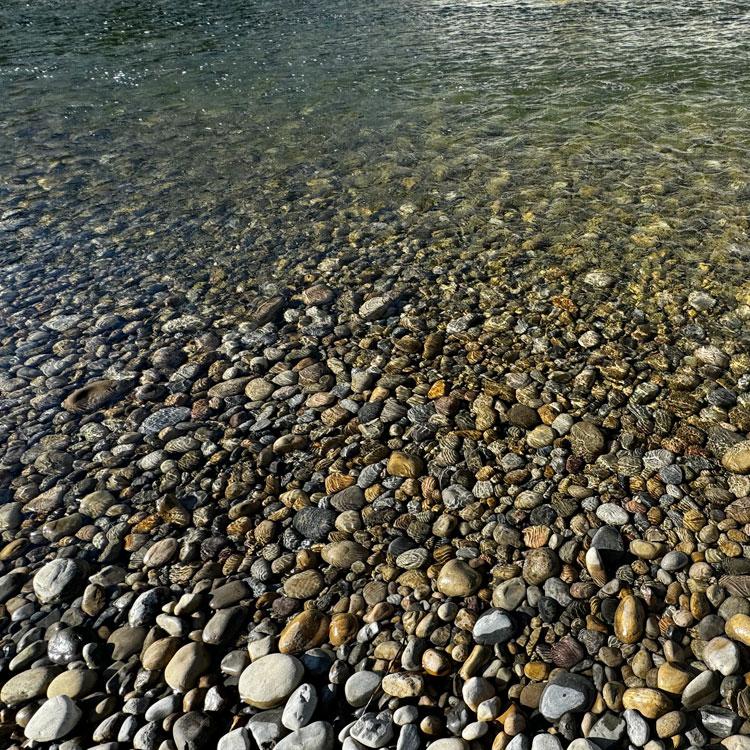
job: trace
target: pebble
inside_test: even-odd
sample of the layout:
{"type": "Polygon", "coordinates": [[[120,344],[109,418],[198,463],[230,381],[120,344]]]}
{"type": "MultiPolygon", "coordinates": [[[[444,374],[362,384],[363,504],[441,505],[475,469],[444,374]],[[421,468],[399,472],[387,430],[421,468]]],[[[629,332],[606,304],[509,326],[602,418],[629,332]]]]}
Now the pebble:
{"type": "Polygon", "coordinates": [[[571,712],[583,712],[592,704],[595,695],[595,691],[590,681],[585,676],[563,672],[550,679],[543,691],[539,703],[539,710],[547,721],[556,721],[565,714],[571,712]]]}
{"type": "Polygon", "coordinates": [[[511,638],[515,631],[515,626],[509,615],[501,609],[490,609],[481,615],[476,621],[473,628],[473,636],[475,641],[482,645],[493,645],[507,642],[511,638]]]}
{"type": "Polygon", "coordinates": [[[82,711],[71,698],[65,695],[60,695],[47,700],[38,708],[24,728],[24,734],[27,739],[37,742],[52,742],[60,739],[72,731],[82,718],[82,711]]]}
{"type": "Polygon", "coordinates": [[[727,676],[738,673],[741,665],[741,656],[738,648],[732,641],[725,637],[721,636],[717,636],[706,643],[702,656],[704,662],[709,669],[720,672],[722,675],[727,676]]]}
{"type": "Polygon", "coordinates": [[[249,665],[241,674],[238,687],[240,696],[243,701],[254,707],[264,709],[274,708],[282,703],[289,697],[302,681],[304,669],[301,663],[296,657],[284,654],[269,654],[249,665]]]}
{"type": "Polygon", "coordinates": [[[282,724],[288,729],[294,731],[298,730],[307,725],[312,717],[317,706],[317,695],[314,688],[311,684],[305,683],[296,688],[287,701],[282,714],[282,724]]]}
{"type": "Polygon", "coordinates": [[[373,713],[365,713],[350,727],[350,733],[353,739],[368,748],[381,748],[389,744],[393,738],[394,734],[394,728],[391,720],[388,716],[377,715],[373,713]]]}
{"type": "Polygon", "coordinates": [[[481,575],[462,560],[457,559],[448,561],[441,569],[437,581],[437,589],[443,594],[450,597],[464,597],[475,593],[481,585],[481,575]]]}
{"type": "Polygon", "coordinates": [[[167,664],[164,674],[165,680],[170,687],[180,692],[185,692],[194,687],[200,677],[208,669],[210,662],[210,657],[204,645],[200,643],[190,643],[177,650],[167,664]]]}
{"type": "Polygon", "coordinates": [[[404,698],[417,697],[423,694],[425,686],[423,676],[407,672],[401,672],[384,676],[382,682],[382,688],[385,693],[396,698],[404,698]]]}
{"type": "Polygon", "coordinates": [[[347,680],[345,684],[345,696],[348,703],[355,707],[360,707],[365,705],[380,685],[383,676],[371,671],[363,670],[353,673],[347,680]]]}
{"type": "Polygon", "coordinates": [[[33,579],[33,590],[40,602],[44,603],[66,598],[74,595],[82,588],[81,579],[83,572],[83,567],[80,561],[71,559],[56,558],[43,566],[35,575],[33,579]]]}
{"type": "Polygon", "coordinates": [[[10,705],[20,704],[45,695],[48,687],[55,677],[59,670],[48,666],[42,666],[29,669],[12,676],[6,680],[0,689],[0,701],[10,705]]]}
{"type": "Polygon", "coordinates": [[[334,744],[334,734],[333,729],[329,723],[325,721],[316,721],[300,729],[293,732],[282,739],[275,745],[276,750],[333,750],[334,744]]]}

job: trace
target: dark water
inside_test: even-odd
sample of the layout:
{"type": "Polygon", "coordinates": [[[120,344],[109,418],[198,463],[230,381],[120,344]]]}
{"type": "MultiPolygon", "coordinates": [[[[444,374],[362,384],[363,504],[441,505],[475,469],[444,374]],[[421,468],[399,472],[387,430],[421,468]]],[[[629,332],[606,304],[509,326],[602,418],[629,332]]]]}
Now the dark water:
{"type": "Polygon", "coordinates": [[[556,2],[340,1],[237,0],[122,2],[107,0],[7,0],[0,10],[0,249],[5,264],[39,262],[59,273],[108,259],[127,269],[158,261],[178,264],[184,279],[199,278],[212,261],[251,281],[285,261],[351,250],[367,253],[374,264],[400,258],[433,266],[467,252],[491,276],[494,263],[529,261],[582,271],[602,267],[618,271],[623,284],[647,297],[671,284],[729,294],[746,270],[750,154],[750,8],[746,3],[713,1],[556,2]],[[411,242],[420,247],[413,255],[402,255],[411,242]]]}

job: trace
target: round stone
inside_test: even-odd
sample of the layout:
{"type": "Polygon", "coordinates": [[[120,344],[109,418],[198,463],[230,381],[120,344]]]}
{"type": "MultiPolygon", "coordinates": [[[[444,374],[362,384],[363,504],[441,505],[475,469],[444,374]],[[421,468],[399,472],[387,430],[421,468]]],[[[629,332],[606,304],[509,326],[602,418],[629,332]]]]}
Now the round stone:
{"type": "Polygon", "coordinates": [[[728,619],[726,623],[725,630],[727,636],[746,645],[750,645],[750,616],[743,614],[735,614],[728,619]]]}
{"type": "Polygon", "coordinates": [[[746,440],[734,444],[727,449],[722,457],[722,465],[728,471],[738,474],[746,474],[750,473],[750,440],[746,440]]]}
{"type": "Polygon", "coordinates": [[[492,606],[508,611],[513,611],[523,602],[526,597],[527,586],[524,580],[520,577],[516,577],[503,582],[496,587],[493,592],[492,601],[492,606]]]}
{"type": "Polygon", "coordinates": [[[575,454],[589,460],[603,453],[605,449],[606,443],[604,436],[598,427],[588,422],[577,422],[570,430],[569,437],[572,449],[575,454]]]}
{"type": "Polygon", "coordinates": [[[478,590],[481,584],[481,575],[462,560],[454,559],[445,563],[441,569],[437,581],[437,588],[440,593],[450,597],[463,597],[472,595],[478,590]]]}
{"type": "Polygon", "coordinates": [[[193,688],[201,676],[206,673],[210,665],[210,658],[205,646],[201,643],[195,642],[186,645],[177,650],[168,663],[164,673],[164,678],[168,685],[175,690],[185,692],[193,688]]]}
{"type": "Polygon", "coordinates": [[[710,640],[704,647],[702,657],[704,662],[709,669],[720,672],[722,675],[727,676],[738,673],[741,665],[741,656],[738,648],[732,641],[721,635],[710,640]]]}
{"type": "Polygon", "coordinates": [[[293,518],[293,526],[304,538],[314,542],[321,542],[326,541],[328,534],[335,529],[335,523],[337,515],[335,511],[314,506],[308,506],[298,511],[293,518]]]}
{"type": "Polygon", "coordinates": [[[313,569],[309,569],[293,575],[284,582],[284,594],[289,597],[302,600],[316,597],[323,589],[325,585],[324,577],[320,571],[313,569]]]}
{"type": "Polygon", "coordinates": [[[12,676],[5,682],[0,690],[0,701],[9,705],[15,705],[44,695],[49,685],[53,680],[59,670],[52,667],[43,666],[29,669],[12,676]]]}
{"type": "Polygon", "coordinates": [[[391,455],[387,464],[387,472],[393,476],[408,478],[416,478],[421,475],[424,467],[423,461],[419,457],[405,453],[399,452],[394,452],[391,455]]]}
{"type": "Polygon", "coordinates": [[[81,669],[75,669],[71,670],[67,670],[55,677],[49,685],[47,691],[47,697],[50,698],[65,695],[75,700],[84,697],[90,693],[96,684],[98,679],[98,674],[95,670],[81,669]]]}
{"type": "Polygon", "coordinates": [[[296,657],[284,654],[270,654],[250,664],[241,674],[238,687],[240,696],[243,701],[254,707],[264,709],[274,708],[284,702],[298,686],[302,680],[304,669],[301,663],[296,657]]]}
{"type": "Polygon", "coordinates": [[[542,548],[530,549],[525,560],[522,574],[525,581],[529,584],[534,585],[538,585],[543,583],[548,579],[558,574],[560,570],[560,561],[555,551],[547,547],[542,548]]]}

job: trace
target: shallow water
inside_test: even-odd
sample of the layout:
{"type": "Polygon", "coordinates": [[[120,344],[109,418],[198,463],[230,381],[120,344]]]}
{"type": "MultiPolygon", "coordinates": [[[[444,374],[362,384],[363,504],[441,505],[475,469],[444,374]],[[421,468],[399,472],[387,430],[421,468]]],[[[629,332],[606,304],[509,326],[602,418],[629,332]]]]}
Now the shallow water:
{"type": "Polygon", "coordinates": [[[535,2],[276,2],[110,2],[43,0],[32,4],[9,0],[0,11],[0,247],[4,260],[80,269],[91,261],[94,279],[105,258],[132,271],[155,261],[178,263],[182,281],[203,279],[212,261],[255,283],[281,258],[324,257],[343,245],[366,253],[375,265],[399,259],[432,267],[466,252],[488,276],[511,260],[521,273],[556,264],[574,272],[600,266],[617,271],[623,287],[644,298],[668,285],[730,294],[745,270],[750,128],[750,10],[744,2],[605,2],[539,0],[535,2]],[[428,247],[424,257],[403,252],[411,241],[428,247]]]}

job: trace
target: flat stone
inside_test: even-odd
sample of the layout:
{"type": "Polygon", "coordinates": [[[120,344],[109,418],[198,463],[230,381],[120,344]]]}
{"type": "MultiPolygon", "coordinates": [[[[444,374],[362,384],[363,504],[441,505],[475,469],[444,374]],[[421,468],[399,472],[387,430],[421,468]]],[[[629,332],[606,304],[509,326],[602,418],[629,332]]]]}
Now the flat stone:
{"type": "Polygon", "coordinates": [[[608,711],[596,721],[588,734],[588,738],[595,740],[605,740],[613,743],[617,742],[625,736],[626,732],[626,723],[624,718],[608,711]]]}
{"type": "Polygon", "coordinates": [[[252,747],[248,731],[244,726],[226,733],[219,741],[217,745],[217,750],[251,750],[252,747]]]}
{"type": "Polygon", "coordinates": [[[229,643],[242,625],[244,625],[247,618],[247,608],[243,606],[237,606],[219,609],[208,621],[204,627],[202,635],[203,642],[212,645],[221,645],[229,643]]]}
{"type": "Polygon", "coordinates": [[[631,709],[623,711],[623,717],[625,721],[627,734],[631,744],[637,747],[643,747],[649,739],[650,731],[649,725],[639,712],[631,709]]]}
{"type": "Polygon", "coordinates": [[[750,645],[750,616],[746,614],[735,614],[726,621],[725,632],[729,637],[746,645],[750,645]]]}
{"type": "Polygon", "coordinates": [[[147,632],[146,628],[133,628],[126,625],[117,629],[111,633],[107,641],[113,648],[112,657],[115,661],[123,661],[133,654],[141,650],[147,632]]]}
{"type": "Polygon", "coordinates": [[[251,592],[248,586],[241,580],[236,580],[218,587],[210,592],[209,606],[213,609],[219,609],[231,606],[251,596],[251,592]]]}
{"type": "Polygon", "coordinates": [[[0,690],[0,701],[9,705],[19,704],[45,695],[47,688],[59,672],[59,668],[43,666],[29,669],[12,676],[5,682],[0,690]]]}
{"type": "Polygon", "coordinates": [[[427,747],[427,750],[468,750],[469,745],[465,740],[458,738],[442,738],[430,743],[427,747]]]}
{"type": "Polygon", "coordinates": [[[655,727],[658,738],[667,738],[676,736],[682,732],[686,725],[686,717],[683,711],[670,711],[657,719],[655,727]]]}
{"type": "Polygon", "coordinates": [[[51,561],[38,570],[33,579],[33,590],[38,600],[43,603],[69,598],[76,595],[85,585],[85,570],[82,562],[76,559],[58,558],[51,561]]]}
{"type": "Polygon", "coordinates": [[[414,723],[409,723],[401,727],[396,746],[396,750],[420,750],[422,745],[419,729],[414,723]]]}
{"type": "Polygon", "coordinates": [[[547,683],[541,696],[539,709],[545,719],[552,722],[557,721],[563,714],[571,712],[575,713],[585,711],[593,701],[596,692],[590,680],[581,675],[564,672],[557,675],[547,683]]]}
{"type": "Polygon", "coordinates": [[[722,457],[722,464],[725,469],[731,472],[739,474],[746,474],[750,473],[750,440],[746,440],[734,444],[725,451],[722,457]]]}
{"type": "Polygon", "coordinates": [[[694,709],[710,703],[719,695],[720,678],[717,673],[710,671],[705,671],[693,679],[685,688],[682,694],[682,704],[687,709],[694,709]]]}
{"type": "Polygon", "coordinates": [[[180,695],[173,694],[165,697],[155,702],[146,710],[145,715],[146,720],[150,722],[157,722],[162,720],[171,714],[177,712],[182,703],[180,695]]]}
{"type": "Polygon", "coordinates": [[[534,736],[531,745],[531,750],[562,750],[562,745],[560,740],[557,735],[555,735],[544,733],[539,733],[534,736]]]}
{"type": "Polygon", "coordinates": [[[53,742],[63,737],[74,729],[82,717],[82,712],[70,697],[63,695],[46,700],[33,715],[24,729],[24,734],[27,739],[38,742],[53,742]]]}
{"type": "Polygon", "coordinates": [[[390,718],[372,713],[367,713],[360,717],[350,728],[350,735],[358,742],[368,748],[374,749],[384,747],[390,743],[394,734],[394,726],[390,718]]]}
{"type": "Polygon", "coordinates": [[[715,737],[726,738],[738,731],[742,723],[742,719],[733,711],[725,707],[717,706],[704,706],[699,709],[699,715],[703,726],[708,733],[715,737]]]}
{"type": "Polygon", "coordinates": [[[252,663],[241,674],[238,687],[240,696],[243,701],[254,707],[264,709],[273,708],[284,702],[300,684],[304,673],[304,669],[300,661],[294,656],[274,653],[263,657],[252,663]]]}
{"type": "Polygon", "coordinates": [[[750,750],[750,736],[746,735],[732,735],[722,740],[721,744],[728,750],[750,750]]]}
{"type": "Polygon", "coordinates": [[[301,685],[292,693],[287,702],[282,714],[282,724],[288,729],[295,731],[300,729],[308,724],[317,706],[318,700],[314,687],[310,683],[306,683],[301,685]]]}
{"type": "Polygon", "coordinates": [[[344,686],[344,692],[347,702],[354,707],[360,707],[365,705],[380,684],[382,676],[374,672],[366,670],[362,670],[354,673],[348,678],[344,686]]]}
{"type": "Polygon", "coordinates": [[[660,690],[648,688],[642,688],[629,688],[623,693],[622,700],[624,708],[637,711],[644,717],[650,719],[657,719],[672,709],[672,703],[665,693],[660,690]]]}
{"type": "MultiPolygon", "coordinates": [[[[508,614],[501,609],[490,609],[481,615],[476,621],[472,632],[475,642],[481,645],[493,645],[507,642],[513,635],[515,631],[515,627],[514,623],[508,614]]],[[[525,585],[524,587],[524,597],[525,595],[525,585]]]]}
{"type": "Polygon", "coordinates": [[[693,678],[694,674],[677,665],[666,662],[659,667],[657,674],[657,687],[660,689],[672,694],[682,694],[683,691],[693,678]]]}
{"type": "Polygon", "coordinates": [[[275,750],[332,750],[334,745],[334,734],[332,726],[328,722],[322,721],[316,721],[298,730],[291,733],[276,744],[275,750]]]}
{"type": "Polygon", "coordinates": [[[192,410],[188,407],[164,407],[145,418],[138,428],[140,433],[149,434],[159,432],[164,428],[173,426],[190,418],[192,410]]]}
{"type": "Polygon", "coordinates": [[[192,748],[205,747],[208,742],[211,735],[211,727],[210,718],[204,713],[200,711],[190,711],[181,715],[174,723],[172,730],[173,738],[178,750],[194,750],[192,748]]]}
{"type": "Polygon", "coordinates": [[[247,727],[254,741],[261,750],[269,750],[274,747],[281,737],[286,731],[281,723],[282,709],[273,709],[259,712],[251,717],[248,722],[247,727]]]}
{"type": "Polygon", "coordinates": [[[47,697],[52,698],[61,695],[65,695],[75,700],[86,696],[92,691],[98,680],[98,674],[96,671],[87,669],[74,669],[64,671],[55,677],[49,685],[47,691],[47,697]]]}
{"type": "Polygon", "coordinates": [[[417,697],[423,694],[424,690],[424,678],[420,675],[409,672],[400,672],[386,675],[383,679],[382,684],[383,692],[397,698],[404,698],[417,697]]]}

